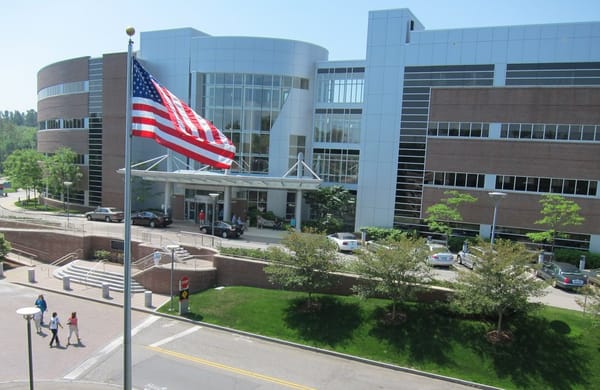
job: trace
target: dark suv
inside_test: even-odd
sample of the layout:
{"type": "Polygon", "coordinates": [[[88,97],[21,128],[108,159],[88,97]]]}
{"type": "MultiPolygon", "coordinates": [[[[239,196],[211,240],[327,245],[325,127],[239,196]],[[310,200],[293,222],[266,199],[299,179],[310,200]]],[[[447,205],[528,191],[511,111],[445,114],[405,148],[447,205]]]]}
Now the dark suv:
{"type": "Polygon", "coordinates": [[[560,287],[566,289],[576,289],[584,286],[587,282],[585,274],[579,270],[579,268],[571,264],[562,262],[543,262],[541,269],[536,271],[537,276],[545,280],[549,280],[553,287],[560,287]]]}

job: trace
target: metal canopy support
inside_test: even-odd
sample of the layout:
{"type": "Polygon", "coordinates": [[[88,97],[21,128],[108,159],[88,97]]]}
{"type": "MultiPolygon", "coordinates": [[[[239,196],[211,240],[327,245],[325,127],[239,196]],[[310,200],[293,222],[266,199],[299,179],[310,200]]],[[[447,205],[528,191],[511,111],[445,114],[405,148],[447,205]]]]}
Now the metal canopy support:
{"type": "MultiPolygon", "coordinates": [[[[274,176],[232,174],[228,171],[224,174],[208,171],[203,169],[195,170],[186,169],[172,170],[175,157],[167,155],[161,156],[133,165],[132,167],[139,167],[150,164],[146,169],[131,169],[131,175],[145,180],[165,183],[165,209],[171,208],[172,188],[174,183],[187,184],[194,184],[215,187],[223,187],[224,195],[224,219],[229,220],[231,216],[231,195],[232,188],[245,188],[275,190],[296,191],[296,205],[295,209],[296,229],[301,230],[301,220],[302,198],[303,192],[317,190],[320,186],[322,179],[304,162],[302,153],[299,152],[297,162],[281,177],[272,177],[274,176]],[[167,158],[167,171],[156,171],[152,169],[167,158]],[[310,176],[305,176],[303,172],[308,172],[310,176]],[[291,176],[295,172],[295,176],[291,176]]],[[[123,174],[125,169],[118,169],[117,173],[123,174]]]]}

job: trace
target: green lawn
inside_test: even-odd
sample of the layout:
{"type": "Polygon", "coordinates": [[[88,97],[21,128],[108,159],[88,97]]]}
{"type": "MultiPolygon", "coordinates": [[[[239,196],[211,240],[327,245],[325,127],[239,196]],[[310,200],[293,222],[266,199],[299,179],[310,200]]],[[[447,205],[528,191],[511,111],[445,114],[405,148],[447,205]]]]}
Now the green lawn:
{"type": "MultiPolygon", "coordinates": [[[[402,324],[391,325],[379,321],[389,302],[385,300],[361,300],[356,297],[332,296],[316,296],[321,310],[302,310],[306,294],[293,292],[242,287],[227,287],[219,290],[210,290],[190,296],[190,318],[268,336],[331,350],[509,389],[585,389],[600,388],[600,329],[591,327],[589,320],[577,312],[547,307],[530,316],[508,318],[506,323],[513,332],[513,342],[507,345],[492,345],[485,340],[485,333],[494,327],[493,320],[485,321],[464,318],[442,305],[408,304],[401,308],[407,319],[402,324]]],[[[159,311],[168,312],[169,304],[165,304],[159,311]]]]}

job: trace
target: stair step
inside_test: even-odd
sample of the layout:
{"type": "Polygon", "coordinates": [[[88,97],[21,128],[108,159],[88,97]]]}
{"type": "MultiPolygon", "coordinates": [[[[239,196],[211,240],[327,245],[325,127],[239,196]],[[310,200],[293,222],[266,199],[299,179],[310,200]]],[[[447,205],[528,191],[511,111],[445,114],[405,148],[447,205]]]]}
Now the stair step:
{"type": "MultiPolygon", "coordinates": [[[[117,272],[108,271],[104,271],[93,268],[82,266],[78,260],[77,260],[59,268],[54,271],[54,276],[60,279],[66,276],[68,276],[72,282],[97,287],[102,287],[103,284],[108,284],[111,290],[118,291],[124,291],[124,275],[117,272]]],[[[137,293],[144,292],[145,290],[144,286],[132,279],[131,282],[131,289],[132,293],[137,293]]]]}

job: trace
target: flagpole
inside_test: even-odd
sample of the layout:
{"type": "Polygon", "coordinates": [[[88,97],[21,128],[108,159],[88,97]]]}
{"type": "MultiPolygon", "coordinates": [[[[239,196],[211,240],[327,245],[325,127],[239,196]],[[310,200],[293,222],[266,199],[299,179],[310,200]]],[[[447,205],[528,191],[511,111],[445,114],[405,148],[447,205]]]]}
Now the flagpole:
{"type": "Polygon", "coordinates": [[[123,372],[123,386],[124,390],[132,390],[132,362],[131,339],[131,161],[132,111],[132,48],[133,44],[132,37],[135,33],[134,27],[127,27],[126,32],[129,37],[127,58],[126,95],[126,123],[125,146],[125,175],[124,198],[124,221],[125,225],[124,238],[124,303],[123,308],[124,320],[123,361],[124,365],[123,372]]]}

